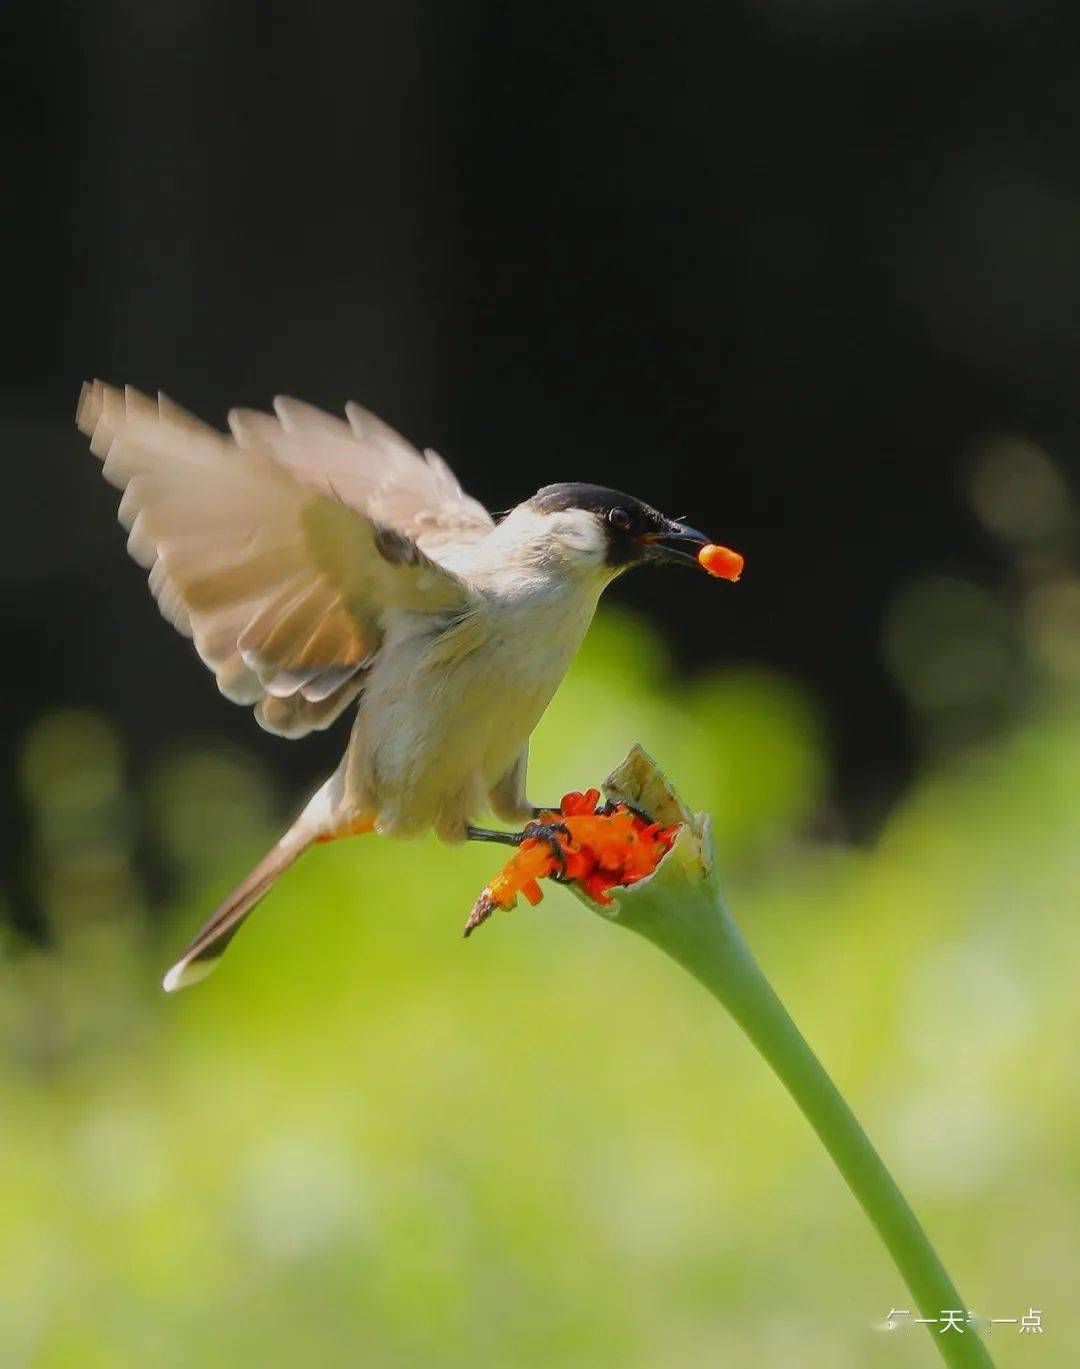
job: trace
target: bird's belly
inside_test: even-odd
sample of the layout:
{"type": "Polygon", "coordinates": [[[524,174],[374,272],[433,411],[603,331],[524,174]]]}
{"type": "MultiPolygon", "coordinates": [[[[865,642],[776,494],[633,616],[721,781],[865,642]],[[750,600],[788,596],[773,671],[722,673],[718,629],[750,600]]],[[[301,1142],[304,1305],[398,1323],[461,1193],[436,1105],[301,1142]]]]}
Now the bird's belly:
{"type": "Polygon", "coordinates": [[[488,793],[514,762],[539,721],[575,653],[588,619],[570,633],[564,620],[545,651],[500,623],[476,625],[458,641],[402,643],[391,658],[378,664],[361,703],[350,747],[348,788],[353,802],[379,813],[378,829],[393,835],[411,835],[433,828],[446,840],[462,839],[466,825],[486,808],[488,793]]]}

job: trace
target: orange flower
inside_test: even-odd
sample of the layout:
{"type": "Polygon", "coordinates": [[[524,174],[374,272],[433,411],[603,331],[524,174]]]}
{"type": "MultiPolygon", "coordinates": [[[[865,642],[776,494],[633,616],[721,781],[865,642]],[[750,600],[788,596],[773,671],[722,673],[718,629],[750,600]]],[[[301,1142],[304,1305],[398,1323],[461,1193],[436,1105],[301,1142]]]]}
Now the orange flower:
{"type": "Polygon", "coordinates": [[[508,862],[483,891],[465,927],[466,937],[497,908],[513,909],[520,893],[534,906],[543,899],[538,880],[555,875],[562,881],[576,881],[598,904],[611,904],[610,888],[630,885],[652,873],[673,843],[678,826],[666,827],[648,820],[622,803],[597,811],[600,795],[599,789],[565,794],[559,811],[545,812],[540,822],[551,828],[552,836],[526,836],[508,862]]]}

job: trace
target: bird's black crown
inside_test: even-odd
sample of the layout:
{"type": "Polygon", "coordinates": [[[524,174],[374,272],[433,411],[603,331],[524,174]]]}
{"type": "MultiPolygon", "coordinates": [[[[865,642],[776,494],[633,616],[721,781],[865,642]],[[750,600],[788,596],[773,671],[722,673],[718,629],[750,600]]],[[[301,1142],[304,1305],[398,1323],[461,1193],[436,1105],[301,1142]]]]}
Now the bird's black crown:
{"type": "Polygon", "coordinates": [[[607,487],[581,482],[566,482],[547,486],[538,491],[528,503],[538,512],[547,514],[573,509],[582,509],[594,514],[605,530],[608,545],[607,560],[610,565],[625,565],[642,558],[644,549],[643,538],[661,536],[668,521],[655,509],[633,496],[607,487]]]}

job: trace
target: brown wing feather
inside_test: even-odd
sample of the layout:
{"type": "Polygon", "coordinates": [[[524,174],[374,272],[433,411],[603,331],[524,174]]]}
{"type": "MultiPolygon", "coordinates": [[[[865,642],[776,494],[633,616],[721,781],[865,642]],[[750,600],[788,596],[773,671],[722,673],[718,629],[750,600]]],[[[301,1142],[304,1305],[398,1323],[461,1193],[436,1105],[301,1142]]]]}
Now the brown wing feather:
{"type": "MultiPolygon", "coordinates": [[[[351,488],[359,496],[365,481],[378,493],[371,444],[362,452],[348,425],[288,401],[289,429],[270,415],[232,415],[232,435],[219,434],[161,396],[157,403],[131,388],[121,392],[98,381],[84,387],[76,417],[108,479],[123,490],[119,514],[129,533],[129,551],[149,572],[149,584],[164,615],[192,640],[229,698],[254,705],[261,724],[290,737],[329,724],[360,691],[364,670],[380,647],[382,610],[392,606],[434,611],[461,610],[469,600],[469,588],[399,533],[391,555],[384,528],[361,509],[328,491],[331,476],[347,473],[350,454],[361,472],[351,488]]],[[[404,464],[405,455],[389,448],[387,478],[404,464]]],[[[411,463],[429,469],[416,453],[411,463]]]]}

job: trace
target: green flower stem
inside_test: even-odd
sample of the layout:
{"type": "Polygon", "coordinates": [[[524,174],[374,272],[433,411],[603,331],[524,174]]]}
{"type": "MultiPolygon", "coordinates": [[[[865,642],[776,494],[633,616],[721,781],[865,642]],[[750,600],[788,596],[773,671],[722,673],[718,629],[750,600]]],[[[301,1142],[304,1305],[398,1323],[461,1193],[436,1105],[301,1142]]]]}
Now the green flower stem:
{"type": "MultiPolygon", "coordinates": [[[[889,1250],[922,1316],[938,1318],[944,1309],[963,1309],[962,1300],[906,1200],[835,1085],[795,1025],[755,959],[721,897],[712,860],[707,821],[691,817],[645,755],[636,748],[606,784],[608,793],[634,802],[665,821],[677,819],[685,823],[674,848],[652,877],[616,894],[616,905],[604,915],[650,940],[698,979],[729,1011],[800,1107],[889,1250]]],[[[943,1332],[932,1323],[928,1328],[945,1363],[963,1369],[993,1365],[987,1349],[973,1327],[943,1332]]]]}

